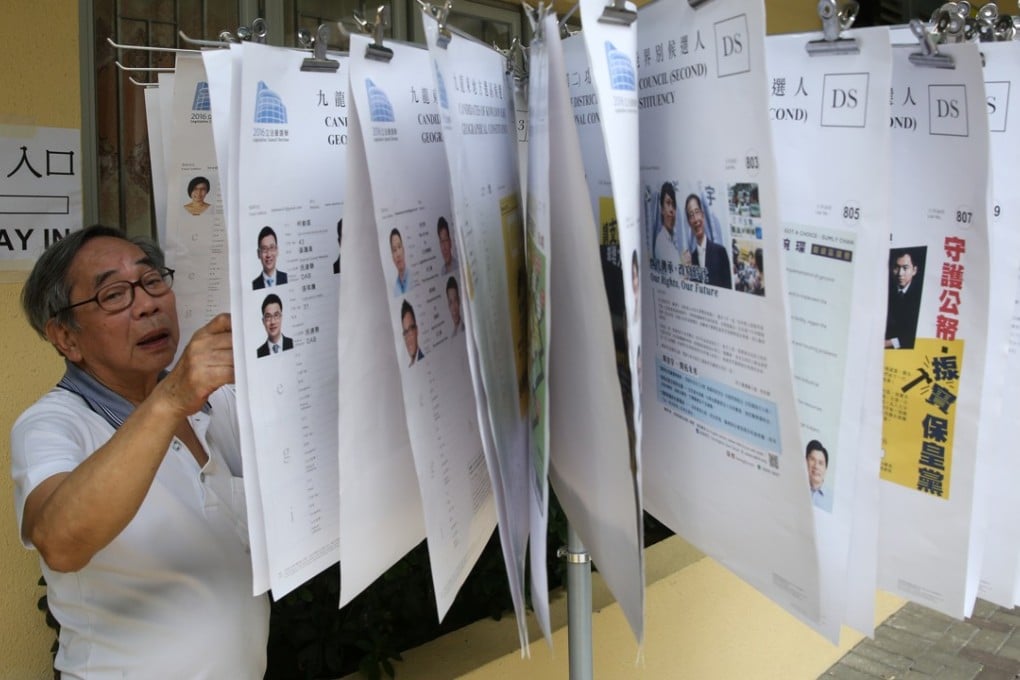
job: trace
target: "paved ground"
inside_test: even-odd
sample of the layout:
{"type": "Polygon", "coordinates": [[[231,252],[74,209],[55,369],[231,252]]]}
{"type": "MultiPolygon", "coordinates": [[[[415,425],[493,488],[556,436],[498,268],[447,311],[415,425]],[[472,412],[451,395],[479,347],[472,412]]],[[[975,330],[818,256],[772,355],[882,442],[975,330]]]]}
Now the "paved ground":
{"type": "Polygon", "coordinates": [[[1020,680],[1020,608],[1006,609],[978,599],[972,618],[962,621],[948,617],[917,604],[909,603],[886,620],[876,631],[874,641],[866,638],[823,674],[819,680],[925,680],[1020,680]]]}

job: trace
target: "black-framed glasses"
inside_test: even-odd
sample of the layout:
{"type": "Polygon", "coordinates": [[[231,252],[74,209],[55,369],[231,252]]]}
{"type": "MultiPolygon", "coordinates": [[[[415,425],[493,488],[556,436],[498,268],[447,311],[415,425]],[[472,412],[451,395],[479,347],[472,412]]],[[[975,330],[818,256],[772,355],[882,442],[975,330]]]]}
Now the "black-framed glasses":
{"type": "Polygon", "coordinates": [[[166,267],[149,269],[145,272],[135,281],[118,281],[102,286],[93,297],[67,306],[55,312],[53,316],[57,315],[83,305],[94,302],[104,311],[112,313],[123,311],[133,304],[135,297],[135,289],[140,286],[150,297],[159,297],[168,293],[172,288],[175,270],[166,267]]]}

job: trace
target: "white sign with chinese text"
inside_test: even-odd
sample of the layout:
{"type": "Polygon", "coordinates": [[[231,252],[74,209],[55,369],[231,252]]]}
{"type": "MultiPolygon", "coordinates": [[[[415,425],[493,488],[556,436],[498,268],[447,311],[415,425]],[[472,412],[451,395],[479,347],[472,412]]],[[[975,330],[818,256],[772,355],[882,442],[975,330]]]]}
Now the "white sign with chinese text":
{"type": "Polygon", "coordinates": [[[5,125],[0,127],[0,263],[0,269],[12,271],[29,271],[35,261],[50,244],[82,226],[82,207],[80,131],[75,129],[5,125]]]}

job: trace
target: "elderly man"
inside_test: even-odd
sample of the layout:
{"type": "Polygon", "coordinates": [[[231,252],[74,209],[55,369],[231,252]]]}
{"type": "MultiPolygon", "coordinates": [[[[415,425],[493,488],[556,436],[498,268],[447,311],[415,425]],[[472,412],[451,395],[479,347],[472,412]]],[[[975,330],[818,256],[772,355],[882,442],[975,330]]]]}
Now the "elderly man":
{"type": "Polygon", "coordinates": [[[234,379],[230,317],[222,314],[197,331],[171,372],[164,371],[175,356],[179,335],[172,276],[155,244],[129,240],[116,230],[92,226],[56,242],[40,258],[25,284],[21,301],[32,326],[63,355],[67,369],[60,383],[21,415],[10,432],[17,515],[23,543],[38,550],[47,585],[49,607],[62,627],[55,665],[65,678],[262,678],[265,669],[269,611],[266,597],[253,597],[233,393],[227,386],[234,379]]]}

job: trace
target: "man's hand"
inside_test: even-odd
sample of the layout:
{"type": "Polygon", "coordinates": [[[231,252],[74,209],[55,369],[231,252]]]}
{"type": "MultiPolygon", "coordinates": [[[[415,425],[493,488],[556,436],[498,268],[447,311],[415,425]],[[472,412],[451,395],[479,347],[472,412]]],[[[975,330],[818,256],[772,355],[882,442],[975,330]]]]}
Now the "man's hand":
{"type": "Polygon", "coordinates": [[[173,370],[160,383],[157,389],[172,408],[183,417],[197,412],[205,403],[211,393],[220,387],[234,381],[234,370],[230,314],[216,315],[208,324],[196,331],[173,370]]]}

